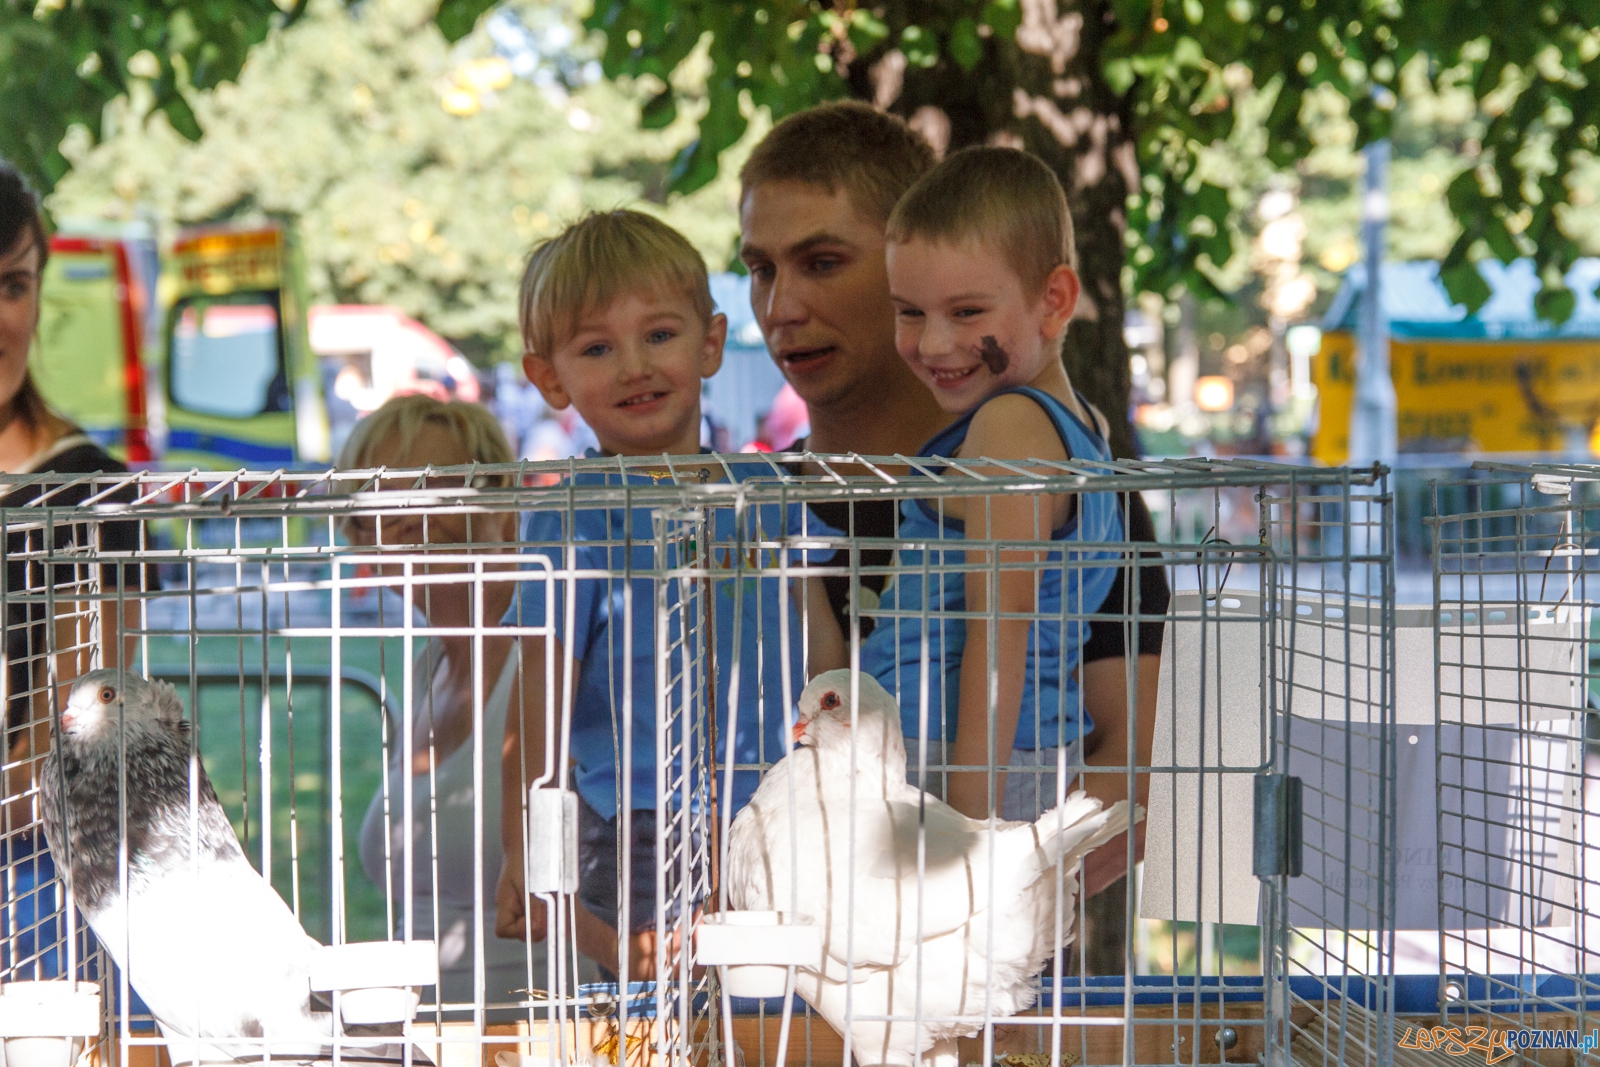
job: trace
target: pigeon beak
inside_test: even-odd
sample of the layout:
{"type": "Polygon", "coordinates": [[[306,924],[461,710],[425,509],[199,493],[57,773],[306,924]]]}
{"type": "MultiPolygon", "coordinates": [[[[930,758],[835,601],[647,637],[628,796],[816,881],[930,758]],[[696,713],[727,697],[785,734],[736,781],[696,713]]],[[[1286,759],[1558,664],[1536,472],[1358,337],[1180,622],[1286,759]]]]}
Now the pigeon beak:
{"type": "Polygon", "coordinates": [[[75,709],[69,705],[65,708],[63,708],[60,714],[60,724],[63,730],[71,727],[75,721],[77,714],[75,709]]]}
{"type": "Polygon", "coordinates": [[[797,719],[792,729],[792,739],[795,744],[801,743],[807,727],[806,721],[801,719],[797,719]]]}

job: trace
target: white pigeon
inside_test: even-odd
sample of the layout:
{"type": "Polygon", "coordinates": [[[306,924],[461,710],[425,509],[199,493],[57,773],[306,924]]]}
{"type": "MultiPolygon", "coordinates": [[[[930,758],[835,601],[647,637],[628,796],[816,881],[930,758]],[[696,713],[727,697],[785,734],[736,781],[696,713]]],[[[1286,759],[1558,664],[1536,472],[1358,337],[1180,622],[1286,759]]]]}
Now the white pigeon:
{"type": "MultiPolygon", "coordinates": [[[[174,687],[110,669],[85,674],[73,687],[41,783],[41,818],[50,848],[85,919],[162,1027],[173,1063],[262,1062],[264,1038],[275,1062],[326,1063],[332,1055],[332,1014],[313,1001],[309,980],[310,955],[320,946],[302,928],[282,899],[248,862],[197,755],[191,763],[190,729],[174,687]],[[121,833],[118,796],[126,797],[126,896],[119,875],[121,833]]],[[[344,1045],[340,1059],[353,1064],[401,1060],[400,1048],[344,1045]]],[[[418,1049],[411,1050],[415,1063],[430,1062],[418,1049]]]]}
{"type": "Polygon", "coordinates": [[[731,827],[726,874],[732,908],[804,916],[822,927],[823,959],[797,972],[796,991],[842,1035],[848,1025],[857,1064],[957,1065],[957,1037],[975,1035],[986,1020],[1010,1017],[1034,1004],[1043,965],[1073,937],[1078,865],[1088,851],[1128,829],[1126,801],[1107,810],[1080,791],[1033,823],[973,820],[906,782],[906,756],[898,706],[872,677],[859,675],[859,709],[851,715],[851,672],[836,669],[819,675],[803,690],[794,735],[801,747],[775,764],[731,827]]]}

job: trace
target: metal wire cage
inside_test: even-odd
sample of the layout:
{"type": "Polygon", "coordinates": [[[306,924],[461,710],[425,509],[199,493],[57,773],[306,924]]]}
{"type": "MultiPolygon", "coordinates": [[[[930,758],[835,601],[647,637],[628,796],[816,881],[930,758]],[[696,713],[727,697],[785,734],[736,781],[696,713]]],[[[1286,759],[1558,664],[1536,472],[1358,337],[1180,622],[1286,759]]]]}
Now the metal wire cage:
{"type": "MultiPolygon", "coordinates": [[[[1256,1058],[1268,1063],[1389,1063],[1393,1057],[1394,799],[1394,638],[1392,503],[1384,472],[1322,472],[1258,484],[1251,497],[1258,526],[1253,544],[1219,545],[1205,533],[1167,547],[1179,588],[1168,618],[1152,767],[1150,840],[1144,862],[1143,915],[1199,922],[1200,934],[1259,926],[1262,979],[1234,976],[1208,960],[1203,941],[1194,1003],[1177,997],[1160,1013],[1183,1019],[1157,1052],[1207,1062],[1256,1058]]],[[[1222,494],[1202,490],[1190,496],[1214,500],[1222,494]]],[[[1141,1049],[1140,1063],[1158,1060],[1141,1049]]]]}
{"type": "Polygon", "coordinates": [[[1573,1040],[1592,1030],[1597,983],[1588,894],[1596,770],[1593,760],[1590,643],[1595,597],[1592,537],[1600,507],[1600,467],[1581,466],[1478,464],[1473,478],[1434,485],[1434,637],[1437,648],[1436,756],[1437,814],[1439,1009],[1443,1024],[1478,1028],[1496,1058],[1539,1059],[1536,1047],[1572,1048],[1572,1062],[1594,1062],[1594,1044],[1573,1040]]]}
{"type": "MultiPolygon", "coordinates": [[[[829,944],[827,961],[790,967],[780,928],[735,935],[719,957],[696,934],[713,916],[742,910],[727,885],[738,813],[788,752],[801,691],[819,666],[870,664],[874,631],[918,652],[918,671],[882,674],[910,737],[908,777],[940,796],[963,771],[978,777],[997,811],[1017,781],[1032,784],[1031,821],[1083,788],[1114,782],[1149,811],[1142,828],[1101,847],[1131,879],[1086,903],[1069,861],[1047,873],[1053,902],[1034,916],[1053,943],[1022,1016],[973,1000],[959,1015],[958,1061],[1151,1063],[1387,1061],[1393,1045],[1389,956],[1394,902],[1393,558],[1384,474],[1229,462],[1016,464],[813,456],[600,461],[408,471],[197,474],[7,480],[48,487],[0,513],[7,532],[9,729],[0,990],[69,977],[100,994],[94,1032],[76,1035],[101,1062],[146,1060],[166,1036],[140,998],[141,962],[107,949],[74,910],[41,829],[39,780],[74,679],[93,666],[174,682],[187,713],[190,743],[244,852],[312,940],[323,945],[412,944],[420,950],[371,973],[337,952],[307,1009],[327,1027],[329,1059],[379,1054],[454,1064],[899,1062],[864,1049],[858,1028],[951,1024],[915,999],[862,1000],[828,1016],[803,998],[730,996],[730,967],[777,967],[792,991],[806,968],[855,988],[882,968],[862,951],[829,944]],[[987,758],[968,764],[928,728],[968,706],[951,658],[957,644],[985,648],[987,758]],[[495,933],[506,842],[527,890],[520,938],[495,933]],[[1032,536],[967,539],[961,527],[1012,503],[1032,513],[1032,536]],[[979,609],[929,589],[1005,588],[1004,575],[1021,575],[1033,602],[979,609]],[[1098,496],[1122,517],[1097,539],[1068,532],[1051,502],[1082,518],[1098,496]],[[373,989],[399,991],[402,1011],[374,1032],[350,1006],[373,989]],[[1170,605],[1145,603],[1140,569],[1162,569],[1175,592],[1170,605]],[[1025,633],[1018,677],[1002,684],[1003,633],[1025,633]],[[1139,493],[1154,514],[1154,538],[1133,539],[1128,522],[1139,493]],[[1010,731],[992,709],[1015,680],[1024,693],[1010,731]],[[1121,638],[1096,662],[1082,650],[1108,633],[1121,638]],[[1100,595],[1099,569],[1123,575],[1116,595],[1100,595]],[[966,645],[956,624],[992,635],[987,646],[966,645]],[[825,617],[837,623],[843,644],[828,652],[825,617]]],[[[902,879],[913,946],[937,905],[925,864],[902,879]]],[[[980,909],[958,925],[972,944],[994,938],[1004,919],[980,909]]],[[[240,1059],[271,1053],[271,1038],[240,1031],[223,1043],[240,1059]]],[[[836,916],[865,937],[874,883],[836,916]]],[[[926,858],[942,831],[922,818],[906,840],[926,858]]],[[[805,863],[851,881],[854,840],[841,864],[815,853],[805,863]]],[[[969,964],[976,988],[999,987],[982,952],[969,964]]],[[[773,922],[794,927],[805,902],[793,897],[773,922]]],[[[128,796],[115,797],[126,841],[128,796]]]]}

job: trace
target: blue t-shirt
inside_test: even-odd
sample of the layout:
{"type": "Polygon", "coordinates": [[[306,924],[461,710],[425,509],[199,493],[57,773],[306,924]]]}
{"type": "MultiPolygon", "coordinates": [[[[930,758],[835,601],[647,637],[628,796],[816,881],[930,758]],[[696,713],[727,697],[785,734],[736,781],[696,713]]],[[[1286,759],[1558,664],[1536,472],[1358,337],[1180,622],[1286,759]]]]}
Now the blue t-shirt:
{"type": "MultiPolygon", "coordinates": [[[[658,694],[666,703],[667,784],[670,792],[683,780],[685,685],[694,690],[689,703],[699,706],[705,686],[707,654],[716,654],[717,790],[725,786],[728,707],[737,707],[736,763],[772,763],[789,751],[784,728],[784,667],[789,671],[791,704],[804,688],[802,624],[792,595],[788,603],[788,654],[780,653],[781,587],[776,549],[756,546],[802,532],[803,506],[749,505],[739,517],[731,505],[711,508],[710,541],[715,578],[708,605],[704,579],[625,577],[627,567],[642,573],[695,565],[687,539],[690,519],[664,516],[670,529],[664,563],[657,567],[655,514],[648,506],[532,511],[524,524],[525,552],[545,556],[557,572],[566,566],[564,545],[571,544],[573,570],[602,573],[552,581],[554,624],[565,651],[576,660],[570,745],[576,791],[604,817],[615,817],[622,801],[619,769],[629,715],[624,706],[624,681],[631,677],[632,770],[629,803],[635,811],[658,807],[658,694]],[[666,614],[665,688],[658,686],[657,611],[666,614]],[[705,624],[690,624],[685,644],[684,617],[707,612],[715,619],[715,649],[704,647],[705,624]],[[572,596],[573,626],[567,631],[567,598],[572,596]],[[739,648],[739,675],[734,679],[732,649],[739,648]],[[741,560],[741,577],[734,577],[735,556],[741,560]]],[[[545,583],[528,581],[505,620],[508,625],[544,625],[545,583]]],[[[572,484],[583,486],[651,485],[650,475],[582,472],[572,484]]],[[[744,807],[760,781],[751,769],[734,774],[734,812],[744,807]]],[[[738,482],[772,473],[767,463],[730,463],[738,482]]],[[[704,716],[689,716],[691,730],[706,730],[704,716]]],[[[792,551],[788,563],[798,570],[804,553],[792,551]]]]}
{"type": "MultiPolygon", "coordinates": [[[[1064,547],[1048,554],[1037,572],[1036,613],[1059,618],[1036,620],[1028,627],[1025,688],[1013,747],[1029,751],[1069,743],[1093,730],[1074,676],[1088,632],[1087,620],[1060,617],[1092,613],[1099,608],[1115,580],[1115,566],[1093,565],[1096,560],[1115,561],[1122,557],[1111,549],[1072,549],[1072,542],[1109,543],[1123,539],[1123,524],[1115,493],[1078,493],[1073,518],[1050,536],[1064,547]]],[[[880,611],[929,612],[926,630],[928,650],[927,737],[953,740],[967,619],[949,615],[965,611],[965,552],[959,548],[922,551],[903,547],[896,552],[896,571],[879,599],[880,611]]],[[[923,736],[921,689],[924,626],[920,616],[880,616],[861,646],[860,665],[898,698],[906,737],[923,736]]],[[[1028,396],[1042,406],[1053,422],[1070,458],[1108,461],[1110,452],[1102,436],[1085,425],[1056,398],[1035,388],[1021,387],[1004,391],[1028,396]]],[[[963,544],[962,522],[939,515],[935,502],[904,500],[897,540],[963,544]]],[[[926,443],[919,455],[955,457],[965,440],[976,408],[926,443]]]]}

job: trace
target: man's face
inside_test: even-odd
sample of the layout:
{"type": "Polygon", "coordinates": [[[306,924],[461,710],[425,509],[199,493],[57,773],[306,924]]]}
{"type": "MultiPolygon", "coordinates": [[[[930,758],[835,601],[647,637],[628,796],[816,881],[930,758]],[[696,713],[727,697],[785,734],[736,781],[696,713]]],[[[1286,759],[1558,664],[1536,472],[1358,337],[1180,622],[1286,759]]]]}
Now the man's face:
{"type": "Polygon", "coordinates": [[[889,298],[886,270],[884,225],[856,208],[847,192],[796,181],[776,181],[759,184],[745,193],[741,211],[742,239],[740,255],[750,273],[752,308],[772,356],[791,385],[809,407],[827,407],[868,393],[880,383],[887,385],[904,373],[894,345],[894,310],[889,298]]]}

